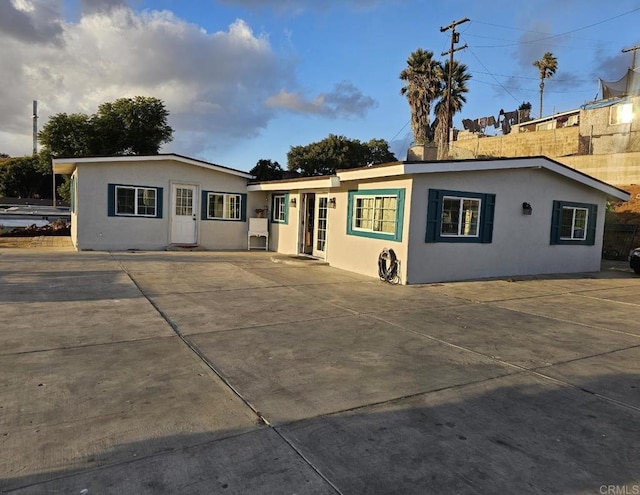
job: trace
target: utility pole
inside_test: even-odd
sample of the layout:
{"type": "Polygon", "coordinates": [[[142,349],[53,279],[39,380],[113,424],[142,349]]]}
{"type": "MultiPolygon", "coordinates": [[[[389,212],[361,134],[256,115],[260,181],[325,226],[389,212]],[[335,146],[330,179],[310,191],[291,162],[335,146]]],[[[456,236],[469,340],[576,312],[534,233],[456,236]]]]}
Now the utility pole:
{"type": "MultiPolygon", "coordinates": [[[[454,22],[447,26],[439,28],[442,33],[451,29],[451,41],[450,50],[446,52],[442,52],[441,56],[449,55],[449,68],[447,84],[446,116],[447,120],[447,138],[446,136],[447,151],[449,148],[450,138],[452,118],[451,112],[452,82],[453,54],[468,47],[466,44],[455,49],[455,44],[459,43],[460,34],[454,29],[459,25],[471,20],[467,18],[465,18],[454,22]]],[[[444,156],[444,149],[443,151],[441,156],[444,156]]],[[[439,155],[441,154],[439,149],[439,155]]]]}
{"type": "Polygon", "coordinates": [[[37,122],[38,118],[37,111],[37,100],[33,100],[33,108],[32,112],[33,130],[32,129],[33,135],[33,155],[37,155],[37,135],[38,129],[37,122]]]}
{"type": "Polygon", "coordinates": [[[622,53],[633,52],[632,57],[632,64],[630,68],[631,70],[635,70],[636,68],[636,51],[640,49],[640,45],[636,45],[631,47],[622,49],[621,51],[622,53]]]}

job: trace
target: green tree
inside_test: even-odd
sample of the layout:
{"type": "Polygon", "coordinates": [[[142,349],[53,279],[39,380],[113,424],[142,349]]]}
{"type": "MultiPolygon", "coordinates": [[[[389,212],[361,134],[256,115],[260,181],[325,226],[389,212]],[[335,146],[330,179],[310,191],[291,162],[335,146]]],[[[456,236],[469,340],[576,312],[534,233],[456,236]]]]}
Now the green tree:
{"type": "Polygon", "coordinates": [[[447,134],[452,124],[454,114],[459,112],[466,101],[465,95],[468,91],[467,83],[472,77],[468,70],[467,66],[454,60],[452,65],[447,59],[444,65],[442,71],[443,80],[437,103],[434,108],[436,115],[436,120],[435,139],[438,149],[438,159],[440,160],[445,158],[447,154],[447,134]],[[449,76],[451,70],[451,93],[450,114],[447,120],[447,105],[449,76]]]}
{"type": "Polygon", "coordinates": [[[442,66],[433,57],[433,52],[419,48],[411,53],[406,62],[408,66],[403,69],[399,76],[406,84],[401,90],[401,94],[407,98],[411,112],[411,125],[415,144],[425,144],[433,140],[433,135],[431,131],[430,120],[431,105],[441,92],[443,81],[442,66]]]}
{"type": "Polygon", "coordinates": [[[121,98],[113,102],[102,103],[94,115],[60,113],[51,117],[37,136],[44,153],[54,157],[67,157],[157,154],[162,144],[172,140],[173,129],[166,123],[169,114],[160,98],[137,96],[133,98],[121,98]]]}
{"type": "Polygon", "coordinates": [[[51,155],[59,157],[69,157],[92,156],[92,149],[93,129],[91,123],[90,117],[84,114],[76,113],[72,114],[60,113],[50,117],[47,123],[38,134],[38,139],[42,147],[42,152],[47,156],[51,155]]]}
{"type": "Polygon", "coordinates": [[[13,197],[19,198],[46,197],[50,197],[52,174],[43,168],[40,157],[36,156],[29,156],[10,158],[0,163],[0,196],[13,197]]]}
{"type": "Polygon", "coordinates": [[[149,155],[158,154],[161,145],[172,140],[173,129],[167,124],[168,112],[160,98],[137,96],[133,98],[121,98],[111,103],[103,103],[92,118],[94,151],[98,154],[111,155],[149,155]]]}
{"type": "Polygon", "coordinates": [[[540,60],[537,60],[532,64],[539,69],[540,83],[540,103],[539,118],[542,118],[543,100],[543,93],[545,85],[544,82],[546,78],[550,78],[557,72],[557,58],[550,52],[546,52],[540,60]]]}
{"type": "Polygon", "coordinates": [[[257,180],[261,181],[278,180],[283,178],[283,171],[280,165],[277,161],[273,162],[272,160],[264,159],[260,159],[255,166],[251,169],[249,173],[255,176],[257,180]]]}
{"type": "Polygon", "coordinates": [[[302,176],[309,176],[332,175],[336,170],[363,167],[397,160],[389,150],[386,141],[379,139],[372,139],[367,143],[363,143],[358,140],[351,140],[343,136],[330,134],[328,137],[318,142],[311,143],[305,146],[292,146],[287,155],[288,169],[300,172],[302,176]]]}

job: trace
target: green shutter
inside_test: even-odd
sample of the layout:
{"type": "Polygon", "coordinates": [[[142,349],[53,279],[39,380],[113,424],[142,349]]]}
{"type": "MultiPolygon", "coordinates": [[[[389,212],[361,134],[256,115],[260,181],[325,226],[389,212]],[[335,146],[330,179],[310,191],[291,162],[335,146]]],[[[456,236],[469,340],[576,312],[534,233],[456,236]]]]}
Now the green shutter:
{"type": "Polygon", "coordinates": [[[108,216],[113,217],[111,216],[115,216],[115,184],[108,184],[108,216]]]}
{"type": "Polygon", "coordinates": [[[203,190],[201,194],[201,218],[202,220],[206,220],[208,215],[208,196],[209,192],[204,190],[203,190]]]}
{"type": "Polygon", "coordinates": [[[247,219],[247,194],[242,193],[241,195],[240,193],[241,201],[241,221],[246,223],[247,219]]]}
{"type": "Polygon", "coordinates": [[[560,239],[560,235],[561,221],[563,205],[561,201],[557,201],[553,201],[552,217],[551,221],[550,244],[554,245],[559,243],[560,239]]]}
{"type": "Polygon", "coordinates": [[[595,243],[596,230],[597,220],[597,205],[593,204],[595,205],[590,205],[589,210],[589,216],[588,221],[587,232],[586,245],[594,245],[595,243]]]}
{"type": "Polygon", "coordinates": [[[442,198],[442,191],[433,189],[429,189],[428,193],[427,214],[427,221],[425,242],[436,242],[439,236],[439,231],[442,212],[441,210],[442,206],[441,196],[442,198]]]}
{"type": "Polygon", "coordinates": [[[157,218],[162,218],[163,216],[163,188],[160,187],[156,189],[157,203],[156,219],[157,218]]]}
{"type": "Polygon", "coordinates": [[[496,194],[486,194],[483,199],[483,203],[481,215],[481,230],[480,235],[481,239],[481,243],[492,243],[492,237],[494,221],[496,194]]]}

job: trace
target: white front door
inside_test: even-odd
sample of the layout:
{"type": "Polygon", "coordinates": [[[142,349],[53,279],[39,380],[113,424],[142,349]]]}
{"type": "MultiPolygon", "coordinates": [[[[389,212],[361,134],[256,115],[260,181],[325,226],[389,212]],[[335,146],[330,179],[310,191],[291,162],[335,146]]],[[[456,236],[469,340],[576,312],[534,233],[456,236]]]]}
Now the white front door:
{"type": "Polygon", "coordinates": [[[172,197],[171,240],[172,244],[197,244],[197,186],[192,185],[172,184],[172,197]]]}
{"type": "Polygon", "coordinates": [[[316,195],[315,205],[314,226],[314,233],[313,238],[314,242],[313,249],[313,256],[325,259],[326,255],[328,219],[328,197],[325,195],[316,195]]]}

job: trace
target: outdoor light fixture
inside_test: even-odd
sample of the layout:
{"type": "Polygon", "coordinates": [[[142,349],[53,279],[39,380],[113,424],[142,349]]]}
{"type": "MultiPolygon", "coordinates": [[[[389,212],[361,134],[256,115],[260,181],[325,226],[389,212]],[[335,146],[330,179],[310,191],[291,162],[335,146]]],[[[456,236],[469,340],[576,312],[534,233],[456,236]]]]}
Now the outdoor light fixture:
{"type": "Polygon", "coordinates": [[[337,198],[333,197],[328,200],[328,204],[330,208],[336,208],[336,199],[337,198]]]}
{"type": "Polygon", "coordinates": [[[531,215],[532,213],[532,207],[529,203],[525,202],[523,202],[522,205],[522,210],[524,215],[531,215]]]}
{"type": "Polygon", "coordinates": [[[292,207],[296,207],[297,202],[295,197],[292,197],[290,200],[290,206],[292,207]]]}

